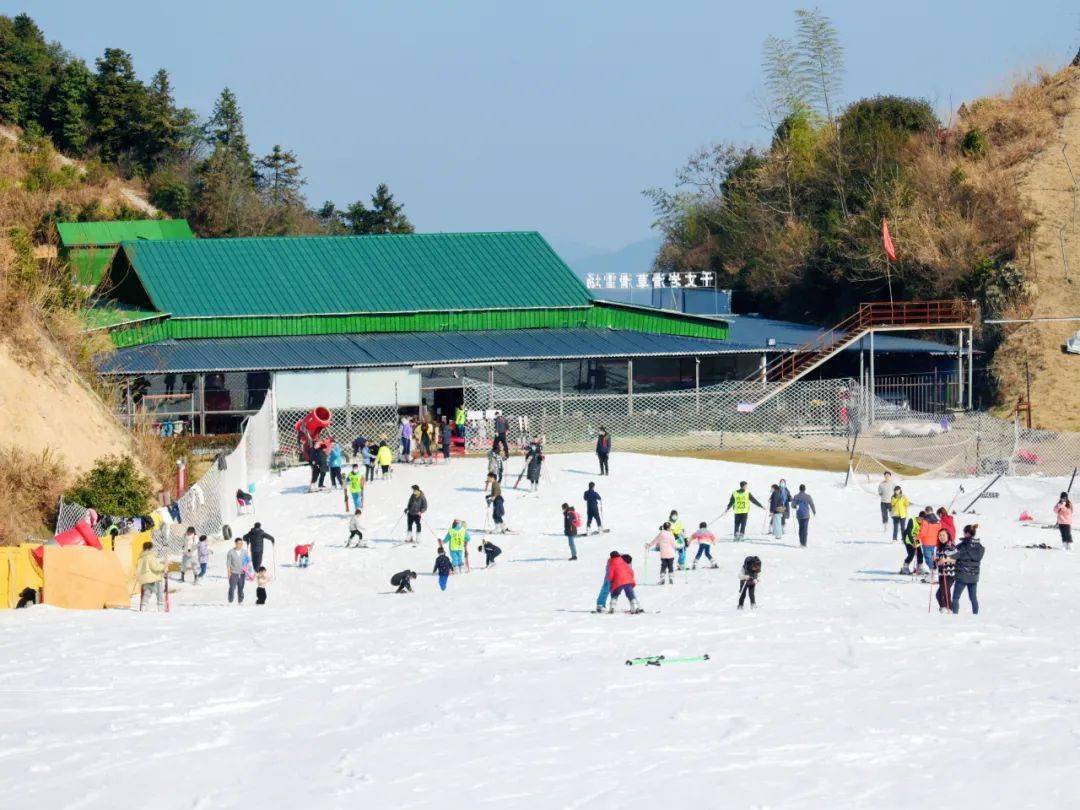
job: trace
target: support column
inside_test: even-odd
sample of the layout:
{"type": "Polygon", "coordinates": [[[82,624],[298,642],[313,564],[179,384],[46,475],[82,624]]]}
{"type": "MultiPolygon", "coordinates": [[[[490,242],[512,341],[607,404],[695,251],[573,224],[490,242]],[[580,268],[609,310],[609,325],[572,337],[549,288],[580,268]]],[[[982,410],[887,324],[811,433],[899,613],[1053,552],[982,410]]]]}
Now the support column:
{"type": "Polygon", "coordinates": [[[967,407],[969,411],[973,409],[973,327],[968,327],[968,375],[967,398],[967,407]]]}
{"type": "Polygon", "coordinates": [[[869,414],[869,422],[872,426],[875,422],[876,408],[876,384],[875,367],[874,344],[874,331],[870,329],[869,336],[869,395],[870,399],[869,414]]]}
{"type": "Polygon", "coordinates": [[[866,380],[864,364],[865,358],[865,337],[861,337],[859,343],[859,382],[860,386],[859,393],[859,406],[860,420],[862,414],[866,414],[866,396],[865,392],[866,386],[866,380]]]}
{"type": "Polygon", "coordinates": [[[963,346],[964,342],[964,329],[958,329],[957,334],[957,395],[956,406],[961,409],[964,407],[965,400],[964,391],[964,365],[963,360],[964,350],[963,346]]]}
{"type": "Polygon", "coordinates": [[[564,416],[564,366],[563,362],[559,362],[559,410],[560,416],[564,416]]]}
{"type": "Polygon", "coordinates": [[[700,413],[701,409],[700,392],[700,358],[695,357],[695,390],[696,412],[700,413]]]}
{"type": "Polygon", "coordinates": [[[351,369],[345,369],[345,392],[346,414],[345,422],[346,424],[347,437],[352,438],[351,401],[351,369]]]}
{"type": "Polygon", "coordinates": [[[627,360],[627,371],[628,403],[628,415],[633,416],[633,360],[627,360]]]}
{"type": "Polygon", "coordinates": [[[489,408],[494,410],[495,404],[494,377],[494,367],[489,365],[489,408]]]}
{"type": "Polygon", "coordinates": [[[197,377],[197,397],[199,416],[199,431],[200,435],[206,435],[206,421],[205,398],[205,374],[199,374],[197,377]]]}

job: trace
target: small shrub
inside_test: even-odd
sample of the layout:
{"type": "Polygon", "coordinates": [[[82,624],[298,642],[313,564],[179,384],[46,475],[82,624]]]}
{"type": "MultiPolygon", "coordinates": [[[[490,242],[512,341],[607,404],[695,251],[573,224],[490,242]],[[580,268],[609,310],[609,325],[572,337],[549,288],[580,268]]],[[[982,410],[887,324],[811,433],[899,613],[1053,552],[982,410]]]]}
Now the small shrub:
{"type": "Polygon", "coordinates": [[[0,450],[0,489],[3,493],[0,503],[0,545],[16,545],[31,536],[51,536],[51,531],[47,524],[53,515],[64,484],[64,466],[61,459],[47,450],[40,454],[33,454],[13,446],[2,446],[0,450]]]}
{"type": "Polygon", "coordinates": [[[138,515],[146,512],[153,499],[153,488],[150,480],[140,473],[132,459],[128,457],[108,456],[96,462],[94,467],[79,478],[66,494],[66,499],[96,510],[101,514],[127,516],[138,515]]]}
{"type": "Polygon", "coordinates": [[[85,167],[85,172],[83,176],[83,181],[86,185],[96,187],[104,187],[108,182],[114,178],[114,174],[112,170],[108,169],[100,160],[95,158],[86,162],[85,167]]]}
{"type": "Polygon", "coordinates": [[[989,142],[986,136],[980,129],[973,127],[966,132],[961,142],[961,150],[964,155],[972,159],[976,160],[985,156],[989,150],[989,142]]]}

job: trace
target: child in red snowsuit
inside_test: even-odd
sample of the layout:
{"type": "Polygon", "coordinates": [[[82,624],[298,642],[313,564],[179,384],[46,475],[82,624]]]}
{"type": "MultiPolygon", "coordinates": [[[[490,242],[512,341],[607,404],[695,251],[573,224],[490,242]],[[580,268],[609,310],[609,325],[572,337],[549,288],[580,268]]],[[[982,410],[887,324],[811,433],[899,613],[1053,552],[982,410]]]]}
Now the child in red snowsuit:
{"type": "Polygon", "coordinates": [[[294,547],[294,563],[299,567],[308,567],[310,554],[314,546],[314,542],[307,544],[298,545],[294,547]]]}

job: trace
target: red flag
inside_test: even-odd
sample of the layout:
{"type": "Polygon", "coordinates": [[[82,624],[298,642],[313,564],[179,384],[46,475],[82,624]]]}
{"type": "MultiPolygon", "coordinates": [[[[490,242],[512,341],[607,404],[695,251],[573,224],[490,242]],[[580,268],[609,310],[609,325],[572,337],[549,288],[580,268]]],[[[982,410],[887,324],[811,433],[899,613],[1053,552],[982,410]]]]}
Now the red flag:
{"type": "Polygon", "coordinates": [[[891,236],[887,220],[883,218],[882,227],[882,235],[884,250],[890,262],[895,263],[897,260],[897,255],[895,245],[891,236]]]}

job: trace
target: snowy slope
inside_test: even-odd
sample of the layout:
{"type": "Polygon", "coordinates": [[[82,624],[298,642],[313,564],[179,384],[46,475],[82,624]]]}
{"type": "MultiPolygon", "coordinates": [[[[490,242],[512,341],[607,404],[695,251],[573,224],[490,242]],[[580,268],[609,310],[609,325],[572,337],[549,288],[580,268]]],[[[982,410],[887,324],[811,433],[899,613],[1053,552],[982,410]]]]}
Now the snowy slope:
{"type": "MultiPolygon", "coordinates": [[[[1070,806],[1080,721],[1074,689],[1079,669],[1077,585],[1080,552],[1022,550],[1017,544],[1058,541],[1056,532],[1018,527],[1016,516],[1026,507],[1045,519],[1063,482],[1025,479],[1003,482],[1001,498],[978,506],[985,545],[980,616],[927,613],[928,587],[898,578],[902,550],[882,536],[875,496],[828,473],[770,470],[720,462],[617,454],[609,478],[594,478],[591,455],[555,456],[539,497],[509,489],[521,460],[508,463],[508,523],[523,533],[496,540],[505,549],[497,567],[453,578],[443,594],[430,576],[436,542],[430,533],[418,550],[389,542],[411,482],[422,484],[431,503],[429,524],[441,528],[455,515],[483,525],[482,460],[456,460],[447,468],[398,468],[395,480],[369,485],[367,534],[381,541],[371,550],[343,549],[346,521],[340,493],[305,494],[305,470],[294,470],[258,491],[259,517],[281,547],[267,607],[224,605],[223,551],[213,559],[207,583],[178,591],[172,614],[74,613],[43,608],[0,612],[0,794],[34,807],[232,807],[561,808],[751,807],[1070,806]],[[762,539],[762,512],[751,516],[752,541],[731,545],[729,515],[718,528],[720,569],[678,573],[675,586],[657,586],[658,559],[641,548],[672,507],[691,525],[719,514],[737,480],[745,477],[760,500],[781,473],[793,487],[806,482],[819,507],[808,549],[762,539]],[[633,553],[646,615],[590,615],[608,552],[615,547],[633,553]],[[580,561],[568,563],[558,504],[580,498],[588,480],[597,481],[613,532],[579,540],[580,561]],[[765,563],[757,612],[735,612],[738,565],[751,552],[765,563]],[[623,666],[631,655],[707,653],[712,661],[656,668],[623,666]],[[421,572],[415,595],[389,595],[389,575],[407,566],[421,572]],[[311,569],[291,568],[292,545],[317,540],[311,569]]],[[[949,503],[956,484],[914,481],[908,488],[916,503],[949,503]]]]}

